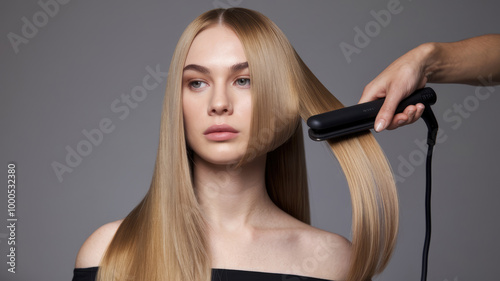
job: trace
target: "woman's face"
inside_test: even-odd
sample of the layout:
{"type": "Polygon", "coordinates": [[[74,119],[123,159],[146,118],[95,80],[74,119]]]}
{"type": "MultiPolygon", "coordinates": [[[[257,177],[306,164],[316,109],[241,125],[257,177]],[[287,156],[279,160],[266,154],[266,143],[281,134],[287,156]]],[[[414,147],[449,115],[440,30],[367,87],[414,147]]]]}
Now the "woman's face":
{"type": "Polygon", "coordinates": [[[237,163],[245,153],[249,138],[250,125],[252,110],[252,103],[250,85],[250,78],[247,60],[241,42],[232,30],[224,26],[216,25],[203,31],[196,36],[189,50],[184,67],[182,92],[184,125],[188,144],[195,153],[195,161],[203,160],[215,164],[228,164],[237,163]]]}

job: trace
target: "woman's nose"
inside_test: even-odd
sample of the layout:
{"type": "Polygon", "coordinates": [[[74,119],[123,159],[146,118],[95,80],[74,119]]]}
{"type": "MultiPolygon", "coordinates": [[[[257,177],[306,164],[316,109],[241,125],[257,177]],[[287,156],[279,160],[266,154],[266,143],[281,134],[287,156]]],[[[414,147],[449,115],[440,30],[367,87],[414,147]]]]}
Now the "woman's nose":
{"type": "Polygon", "coordinates": [[[233,109],[231,101],[229,95],[228,91],[225,87],[221,86],[219,87],[214,87],[214,91],[208,108],[208,114],[211,115],[217,115],[226,114],[230,115],[233,113],[233,109]]]}

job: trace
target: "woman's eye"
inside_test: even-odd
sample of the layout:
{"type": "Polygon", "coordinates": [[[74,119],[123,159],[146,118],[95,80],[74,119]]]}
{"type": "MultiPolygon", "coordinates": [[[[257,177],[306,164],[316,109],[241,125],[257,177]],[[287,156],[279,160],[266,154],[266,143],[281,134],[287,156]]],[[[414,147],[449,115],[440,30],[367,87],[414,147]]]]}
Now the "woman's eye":
{"type": "Polygon", "coordinates": [[[189,83],[189,86],[196,89],[202,88],[206,83],[201,81],[193,81],[189,83]]]}
{"type": "Polygon", "coordinates": [[[239,78],[241,79],[237,79],[236,82],[238,86],[249,86],[250,84],[250,79],[248,78],[239,78]]]}

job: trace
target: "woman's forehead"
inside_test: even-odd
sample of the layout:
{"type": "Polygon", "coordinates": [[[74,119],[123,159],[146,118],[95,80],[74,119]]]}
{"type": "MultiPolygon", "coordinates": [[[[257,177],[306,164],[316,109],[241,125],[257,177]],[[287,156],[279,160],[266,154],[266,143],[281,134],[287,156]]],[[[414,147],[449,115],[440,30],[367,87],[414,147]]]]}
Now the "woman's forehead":
{"type": "Polygon", "coordinates": [[[247,61],[242,44],[234,31],[227,27],[222,25],[214,25],[199,33],[194,39],[189,50],[186,60],[185,65],[194,64],[202,65],[207,67],[228,66],[247,61]]]}

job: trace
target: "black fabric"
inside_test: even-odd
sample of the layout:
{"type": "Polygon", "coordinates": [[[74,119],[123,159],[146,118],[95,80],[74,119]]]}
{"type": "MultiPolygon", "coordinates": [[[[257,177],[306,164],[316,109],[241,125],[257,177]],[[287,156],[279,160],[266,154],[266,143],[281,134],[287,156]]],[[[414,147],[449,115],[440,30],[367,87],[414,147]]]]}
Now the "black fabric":
{"type": "Polygon", "coordinates": [[[72,280],[73,281],[95,281],[98,269],[98,267],[90,267],[88,268],[75,268],[74,270],[74,274],[72,280]]]}
{"type": "MultiPolygon", "coordinates": [[[[325,279],[321,279],[309,277],[294,275],[275,273],[267,273],[263,272],[249,271],[226,269],[212,269],[212,281],[252,281],[256,280],[263,281],[300,281],[304,280],[309,281],[328,281],[325,279]]],[[[74,275],[72,281],[95,281],[98,267],[92,267],[88,268],[74,268],[74,275]]]]}

